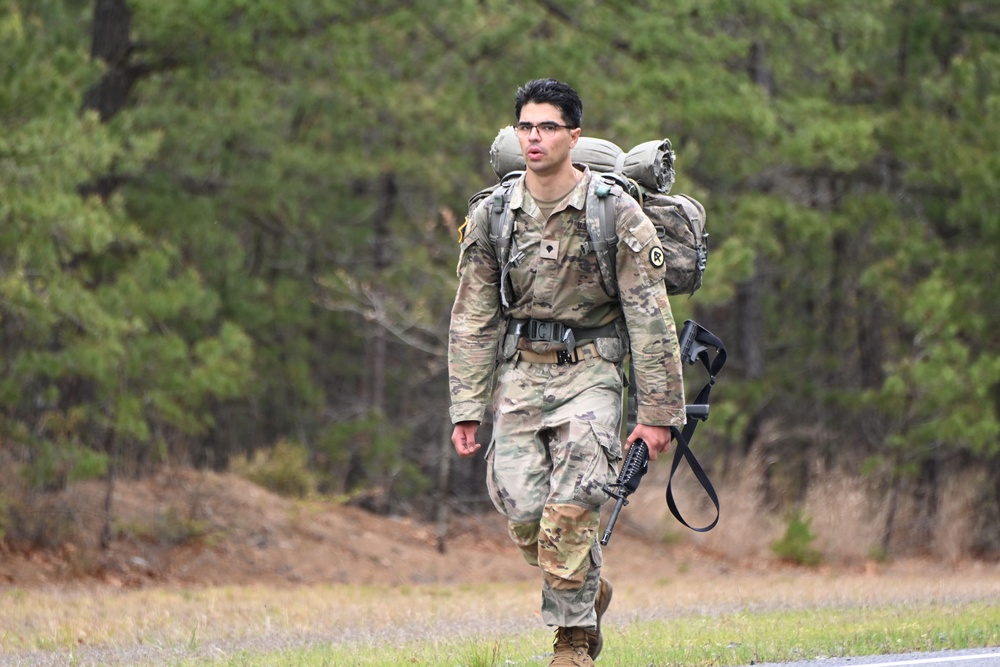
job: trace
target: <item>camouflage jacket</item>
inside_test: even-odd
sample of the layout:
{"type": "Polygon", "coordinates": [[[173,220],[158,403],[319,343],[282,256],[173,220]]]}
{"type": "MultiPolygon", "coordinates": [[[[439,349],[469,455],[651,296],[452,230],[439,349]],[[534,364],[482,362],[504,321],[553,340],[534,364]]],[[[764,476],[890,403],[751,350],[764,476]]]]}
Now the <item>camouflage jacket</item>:
{"type": "MultiPolygon", "coordinates": [[[[501,273],[494,245],[489,238],[489,210],[492,200],[487,197],[470,215],[462,237],[458,267],[459,284],[452,312],[449,336],[449,378],[452,422],[484,420],[498,348],[508,318],[529,319],[559,322],[572,327],[595,328],[624,317],[636,377],[639,423],[654,425],[679,425],[685,422],[683,383],[676,331],[664,283],[663,252],[651,222],[631,196],[619,196],[616,213],[618,298],[609,297],[603,288],[595,253],[583,254],[581,245],[588,240],[586,203],[591,177],[588,167],[578,166],[585,174],[576,186],[556,207],[547,221],[540,219],[540,210],[525,188],[523,176],[512,188],[510,206],[515,216],[514,239],[526,258],[510,271],[514,300],[507,312],[502,312],[499,291],[501,273]]],[[[523,338],[519,347],[541,352],[563,348],[562,344],[530,342],[523,338]]]]}

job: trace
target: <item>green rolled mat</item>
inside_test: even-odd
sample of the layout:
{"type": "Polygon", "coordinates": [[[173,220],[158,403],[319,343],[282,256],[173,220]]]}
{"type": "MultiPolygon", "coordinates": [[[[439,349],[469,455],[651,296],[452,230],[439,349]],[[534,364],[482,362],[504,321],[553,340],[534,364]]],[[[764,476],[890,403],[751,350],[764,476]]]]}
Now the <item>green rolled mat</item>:
{"type": "MultiPolygon", "coordinates": [[[[602,172],[613,172],[623,156],[623,150],[613,143],[602,139],[581,136],[571,153],[571,158],[574,162],[588,165],[592,170],[602,172]]],[[[498,179],[511,172],[524,170],[526,165],[513,127],[508,126],[500,130],[491,147],[490,154],[491,164],[498,179]]]]}
{"type": "Polygon", "coordinates": [[[514,130],[512,126],[508,126],[501,129],[492,143],[490,150],[490,160],[495,174],[500,178],[513,171],[524,170],[526,165],[514,130]]]}
{"type": "Polygon", "coordinates": [[[669,193],[674,181],[674,156],[669,139],[648,141],[634,147],[624,157],[620,168],[615,170],[630,179],[635,181],[645,188],[664,194],[669,193]]]}
{"type": "MultiPolygon", "coordinates": [[[[648,141],[638,145],[626,153],[612,142],[598,138],[581,136],[571,153],[572,162],[585,164],[596,172],[616,172],[636,182],[644,188],[665,194],[669,192],[674,180],[674,156],[669,139],[648,141]]],[[[490,159],[495,175],[500,178],[513,171],[525,170],[526,165],[513,127],[507,126],[499,131],[491,146],[490,159]]]]}
{"type": "Polygon", "coordinates": [[[581,136],[576,145],[571,151],[571,158],[573,162],[588,165],[593,171],[602,172],[614,172],[623,155],[623,150],[613,143],[603,139],[581,136]]]}

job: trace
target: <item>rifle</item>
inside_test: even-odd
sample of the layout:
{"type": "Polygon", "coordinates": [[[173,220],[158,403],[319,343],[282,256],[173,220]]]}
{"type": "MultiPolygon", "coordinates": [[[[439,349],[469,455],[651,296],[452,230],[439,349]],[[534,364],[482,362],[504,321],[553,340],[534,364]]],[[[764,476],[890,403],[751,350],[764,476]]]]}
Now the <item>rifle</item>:
{"type": "MultiPolygon", "coordinates": [[[[721,340],[705,328],[691,320],[686,320],[679,341],[681,360],[689,365],[701,360],[709,375],[709,381],[699,393],[694,403],[685,405],[687,423],[682,431],[675,427],[671,427],[675,448],[666,494],[667,505],[674,517],[685,526],[697,532],[707,532],[716,526],[720,516],[720,503],[714,487],[690,448],[689,444],[698,422],[707,420],[709,415],[709,396],[717,375],[724,365],[727,357],[725,346],[721,340]],[[716,518],[705,527],[693,527],[684,520],[677,507],[672,492],[673,477],[682,459],[686,459],[692,471],[715,506],[716,518]],[[709,348],[714,348],[716,352],[714,359],[710,357],[709,348]]],[[[648,469],[648,446],[640,439],[632,443],[615,483],[605,485],[602,489],[617,501],[601,540],[601,545],[607,545],[622,507],[628,504],[628,497],[637,490],[641,479],[648,469]]],[[[630,406],[630,413],[635,413],[630,406]]]]}
{"type": "Polygon", "coordinates": [[[603,490],[617,500],[601,540],[601,545],[607,545],[619,514],[623,506],[628,504],[628,496],[636,491],[643,475],[648,471],[648,447],[642,439],[637,439],[632,445],[628,452],[616,482],[609,485],[604,485],[603,490]]]}

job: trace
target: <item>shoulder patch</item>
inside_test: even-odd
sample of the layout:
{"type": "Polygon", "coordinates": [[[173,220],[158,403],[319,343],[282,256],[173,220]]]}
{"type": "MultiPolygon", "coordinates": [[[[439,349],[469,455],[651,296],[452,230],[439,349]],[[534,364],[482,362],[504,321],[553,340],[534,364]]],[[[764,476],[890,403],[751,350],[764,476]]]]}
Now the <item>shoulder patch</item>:
{"type": "Polygon", "coordinates": [[[653,267],[659,268],[663,266],[665,262],[665,254],[661,246],[655,245],[649,250],[649,260],[653,267]]]}
{"type": "Polygon", "coordinates": [[[458,241],[460,245],[464,240],[464,236],[470,219],[467,214],[464,221],[458,228],[458,241]]]}

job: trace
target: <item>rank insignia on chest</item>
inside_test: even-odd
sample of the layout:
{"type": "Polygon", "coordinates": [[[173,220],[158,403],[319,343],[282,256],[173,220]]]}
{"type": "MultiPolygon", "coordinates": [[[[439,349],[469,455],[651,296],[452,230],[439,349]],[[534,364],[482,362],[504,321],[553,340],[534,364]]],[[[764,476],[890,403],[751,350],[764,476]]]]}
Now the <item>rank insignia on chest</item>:
{"type": "Polygon", "coordinates": [[[558,241],[553,240],[543,239],[540,244],[539,256],[543,259],[558,259],[558,241]]]}

